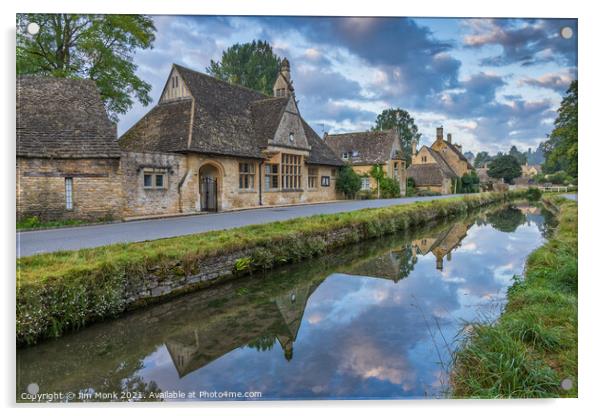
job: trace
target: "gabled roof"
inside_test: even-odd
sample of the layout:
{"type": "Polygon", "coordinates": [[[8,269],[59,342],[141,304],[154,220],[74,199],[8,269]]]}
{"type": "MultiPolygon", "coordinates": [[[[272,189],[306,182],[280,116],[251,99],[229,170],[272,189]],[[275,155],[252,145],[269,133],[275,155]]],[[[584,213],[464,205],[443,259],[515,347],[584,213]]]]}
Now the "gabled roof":
{"type": "Polygon", "coordinates": [[[331,148],[338,157],[342,157],[343,153],[348,153],[350,156],[350,161],[352,165],[364,165],[381,164],[390,160],[393,147],[399,139],[396,130],[384,130],[382,131],[371,131],[326,135],[325,140],[326,144],[331,148]],[[354,152],[357,156],[351,157],[354,152]]]}
{"type": "Polygon", "coordinates": [[[89,80],[33,76],[18,76],[17,81],[16,114],[17,156],[51,158],[120,158],[120,151],[117,143],[115,126],[108,117],[95,83],[89,80]]]}
{"type": "Polygon", "coordinates": [[[457,176],[455,172],[442,155],[438,152],[429,147],[425,147],[431,155],[437,162],[437,164],[439,164],[442,171],[446,176],[452,178],[457,176]]]}
{"type": "MultiPolygon", "coordinates": [[[[190,92],[191,97],[162,101],[120,138],[120,143],[125,150],[131,150],[163,152],[186,152],[255,158],[264,158],[262,151],[268,146],[268,140],[273,139],[279,126],[287,105],[292,97],[271,97],[245,87],[234,85],[199,72],[173,64],[190,92]]],[[[335,155],[326,151],[319,145],[310,151],[309,160],[320,160],[322,164],[338,166],[342,163],[335,155]]],[[[317,134],[301,118],[307,136],[308,129],[315,135],[317,134]]]]}
{"type": "Polygon", "coordinates": [[[468,169],[474,169],[471,164],[461,151],[453,144],[449,145],[451,146],[447,146],[452,149],[452,151],[461,159],[459,160],[465,161],[468,165],[468,169]]]}
{"type": "Polygon", "coordinates": [[[320,164],[336,166],[343,166],[344,163],[325,142],[325,140],[321,139],[317,133],[309,126],[305,120],[301,119],[309,145],[312,146],[307,163],[312,164],[320,164]]]}

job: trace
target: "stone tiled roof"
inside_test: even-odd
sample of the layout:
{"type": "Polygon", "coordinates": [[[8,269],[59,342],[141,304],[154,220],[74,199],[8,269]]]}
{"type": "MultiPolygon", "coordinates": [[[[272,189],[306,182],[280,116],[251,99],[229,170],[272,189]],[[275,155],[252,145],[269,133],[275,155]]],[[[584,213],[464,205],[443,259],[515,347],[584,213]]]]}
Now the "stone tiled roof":
{"type": "Polygon", "coordinates": [[[448,147],[451,148],[454,153],[461,159],[459,160],[465,161],[468,165],[468,169],[474,169],[468,160],[460,150],[453,144],[452,145],[448,147]]]}
{"type": "Polygon", "coordinates": [[[326,135],[325,143],[331,148],[338,157],[342,157],[343,153],[347,153],[351,156],[349,160],[352,165],[365,165],[380,164],[384,163],[390,159],[392,150],[396,140],[398,140],[398,136],[395,130],[386,130],[382,131],[373,131],[326,135]]]}
{"type": "Polygon", "coordinates": [[[190,130],[190,123],[192,107],[192,99],[188,99],[170,102],[156,106],[137,123],[121,137],[119,144],[122,149],[127,151],[158,152],[173,152],[174,150],[185,149],[187,146],[190,130]]]}
{"type": "Polygon", "coordinates": [[[442,171],[447,177],[457,177],[457,176],[453,169],[448,163],[442,155],[438,152],[434,150],[429,147],[426,147],[429,152],[434,159],[436,160],[442,171]]]}
{"type": "Polygon", "coordinates": [[[302,119],[302,122],[308,142],[311,147],[308,162],[310,164],[320,164],[336,166],[343,166],[344,163],[315,131],[302,119]]]}
{"type": "Polygon", "coordinates": [[[454,174],[449,172],[438,163],[429,163],[427,164],[412,164],[407,170],[407,176],[413,178],[417,186],[441,186],[444,178],[452,178],[456,177],[454,174]]]}
{"type": "Polygon", "coordinates": [[[18,76],[17,80],[16,115],[17,155],[25,157],[60,158],[118,158],[121,154],[116,139],[115,126],[109,119],[94,81],[61,78],[30,76],[18,76]]]}
{"type": "MultiPolygon", "coordinates": [[[[161,102],[119,139],[123,149],[131,150],[165,152],[196,152],[208,154],[255,158],[264,158],[262,150],[267,147],[268,141],[274,137],[287,104],[290,97],[274,98],[244,87],[230,84],[207,75],[178,65],[174,65],[192,95],[192,98],[161,102]]],[[[341,162],[337,157],[324,151],[318,146],[314,155],[314,149],[310,150],[310,159],[321,160],[323,164],[338,166],[341,162]]]]}

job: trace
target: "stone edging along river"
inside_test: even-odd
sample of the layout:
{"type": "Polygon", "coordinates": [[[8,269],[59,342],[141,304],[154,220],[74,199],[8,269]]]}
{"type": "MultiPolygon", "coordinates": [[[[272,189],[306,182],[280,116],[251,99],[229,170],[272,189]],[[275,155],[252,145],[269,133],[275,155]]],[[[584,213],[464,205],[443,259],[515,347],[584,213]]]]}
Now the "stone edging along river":
{"type": "MultiPolygon", "coordinates": [[[[269,269],[279,264],[298,262],[306,258],[317,256],[335,248],[417,226],[439,219],[465,212],[497,202],[525,197],[525,191],[478,194],[456,198],[354,212],[321,216],[321,226],[308,231],[302,230],[303,222],[311,223],[312,218],[282,222],[280,234],[272,234],[270,238],[253,240],[243,247],[215,250],[211,253],[201,253],[197,246],[175,258],[159,254],[149,259],[144,256],[145,243],[136,243],[143,255],[124,262],[113,262],[111,258],[92,269],[65,268],[65,271],[39,279],[17,279],[17,345],[33,344],[44,338],[55,337],[93,322],[114,317],[124,312],[195,290],[235,277],[240,277],[258,269],[269,269]]],[[[17,260],[19,271],[25,273],[37,256],[17,260]]],[[[270,223],[261,226],[245,227],[230,232],[244,233],[248,229],[255,232],[262,227],[270,227],[270,223]]],[[[101,248],[86,251],[81,255],[102,254],[101,248]]],[[[177,237],[161,242],[178,241],[187,237],[177,237]]]]}

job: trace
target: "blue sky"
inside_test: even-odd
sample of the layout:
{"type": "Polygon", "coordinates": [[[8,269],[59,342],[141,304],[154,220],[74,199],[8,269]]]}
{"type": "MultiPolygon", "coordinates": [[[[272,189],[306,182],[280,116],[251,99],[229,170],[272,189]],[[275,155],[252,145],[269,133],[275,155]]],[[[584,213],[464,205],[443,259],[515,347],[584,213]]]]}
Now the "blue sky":
{"type": "MultiPolygon", "coordinates": [[[[410,111],[424,137],[420,144],[428,144],[433,140],[436,127],[442,125],[465,150],[507,151],[512,144],[523,150],[536,147],[550,133],[562,95],[571,81],[577,77],[577,20],[571,19],[360,18],[312,17],[155,16],[156,40],[153,50],[139,51],[135,57],[139,76],[153,86],[152,93],[155,105],[173,62],[204,72],[211,59],[219,60],[223,50],[234,44],[260,39],[269,41],[277,54],[290,60],[292,76],[301,113],[321,136],[323,132],[336,133],[370,129],[379,112],[390,107],[400,107],[410,111]],[[571,27],[573,36],[567,40],[559,34],[564,27],[571,27]]],[[[120,135],[150,109],[137,104],[121,118],[119,129],[120,135]]]]}

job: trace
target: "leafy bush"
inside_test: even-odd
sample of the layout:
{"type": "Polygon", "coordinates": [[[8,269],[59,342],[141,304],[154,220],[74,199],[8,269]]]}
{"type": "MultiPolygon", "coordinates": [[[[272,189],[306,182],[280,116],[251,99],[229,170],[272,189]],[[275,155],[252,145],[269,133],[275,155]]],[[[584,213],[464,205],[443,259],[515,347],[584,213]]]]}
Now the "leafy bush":
{"type": "Polygon", "coordinates": [[[527,191],[526,197],[529,201],[533,202],[541,200],[542,192],[539,188],[534,187],[529,187],[527,191]]]}
{"type": "Polygon", "coordinates": [[[400,186],[398,181],[393,178],[387,177],[383,177],[380,182],[381,192],[381,198],[396,198],[400,197],[400,186]]]}
{"type": "Polygon", "coordinates": [[[406,189],[406,196],[414,196],[416,193],[416,188],[415,181],[413,177],[409,177],[407,178],[406,189]]]}
{"type": "Polygon", "coordinates": [[[344,194],[346,198],[354,198],[361,187],[361,178],[348,164],[340,169],[337,176],[336,185],[336,190],[344,194]]]}
{"type": "Polygon", "coordinates": [[[468,173],[465,173],[462,177],[460,181],[460,185],[459,190],[460,193],[474,193],[479,192],[480,187],[479,186],[480,180],[478,176],[474,170],[473,170],[468,173]]]}

